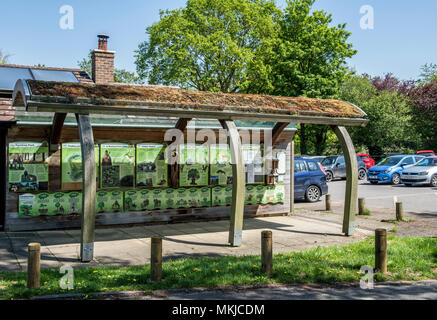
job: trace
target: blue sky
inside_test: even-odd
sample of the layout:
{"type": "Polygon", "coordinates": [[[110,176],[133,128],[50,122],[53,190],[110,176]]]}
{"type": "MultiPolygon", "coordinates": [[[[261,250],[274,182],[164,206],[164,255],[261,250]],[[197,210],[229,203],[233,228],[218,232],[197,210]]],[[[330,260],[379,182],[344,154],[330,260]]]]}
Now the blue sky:
{"type": "MultiPolygon", "coordinates": [[[[87,55],[90,49],[97,47],[97,33],[110,34],[109,49],[116,51],[116,67],[135,71],[134,52],[140,42],[145,40],[145,27],[159,20],[159,10],[183,7],[186,0],[126,0],[122,1],[104,0],[3,0],[0,10],[0,48],[13,55],[10,59],[10,63],[32,65],[40,63],[48,66],[65,67],[77,67],[77,62],[87,55]],[[64,30],[59,27],[59,21],[62,15],[58,12],[63,5],[70,5],[74,10],[74,30],[64,30]]],[[[426,63],[437,63],[437,42],[434,34],[437,29],[437,0],[421,0],[416,2],[395,0],[316,0],[315,9],[322,9],[332,14],[335,24],[347,22],[347,29],[353,33],[350,40],[359,53],[347,62],[360,73],[368,73],[372,75],[380,75],[390,72],[403,79],[415,79],[420,73],[420,66],[426,63]],[[360,8],[364,5],[370,5],[374,8],[375,22],[373,30],[361,30],[360,25],[360,8]]],[[[279,6],[284,7],[285,0],[276,0],[279,6]]]]}

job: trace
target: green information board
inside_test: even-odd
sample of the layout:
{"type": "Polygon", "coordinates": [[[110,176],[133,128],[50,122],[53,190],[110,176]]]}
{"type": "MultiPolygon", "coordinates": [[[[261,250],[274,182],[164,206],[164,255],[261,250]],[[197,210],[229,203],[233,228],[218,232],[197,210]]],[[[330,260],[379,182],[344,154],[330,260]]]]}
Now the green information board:
{"type": "MultiPolygon", "coordinates": [[[[82,160],[81,147],[80,143],[63,143],[61,151],[61,186],[62,190],[82,190],[82,160]]],[[[98,168],[99,158],[99,148],[96,144],[94,151],[95,155],[96,167],[96,173],[97,183],[99,180],[99,172],[98,168]]]]}
{"type": "Polygon", "coordinates": [[[165,207],[169,209],[174,208],[178,208],[177,199],[177,194],[178,196],[177,189],[169,188],[163,190],[163,195],[165,199],[165,204],[164,202],[165,207]]]}
{"type": "Polygon", "coordinates": [[[209,161],[209,149],[207,146],[190,144],[180,145],[179,160],[179,186],[188,186],[192,187],[197,186],[204,186],[208,185],[209,161]]]}
{"type": "Polygon", "coordinates": [[[146,143],[136,145],[136,186],[159,187],[164,187],[168,186],[168,166],[165,159],[165,152],[166,146],[162,144],[146,143]]]}
{"type": "Polygon", "coordinates": [[[131,187],[135,186],[134,185],[135,161],[135,149],[133,145],[118,143],[105,143],[100,145],[100,158],[101,182],[100,184],[101,188],[131,187]]]}
{"type": "Polygon", "coordinates": [[[188,202],[189,196],[188,189],[184,188],[179,188],[175,190],[177,191],[176,198],[177,202],[176,203],[177,208],[187,208],[188,206],[188,202]]]}
{"type": "Polygon", "coordinates": [[[232,177],[233,175],[232,170],[230,149],[228,145],[211,145],[210,150],[210,185],[228,185],[232,184],[232,177]]]}
{"type": "Polygon", "coordinates": [[[123,192],[118,190],[114,191],[98,191],[96,194],[96,213],[100,213],[117,212],[123,211],[123,192]]]}
{"type": "Polygon", "coordinates": [[[230,206],[232,201],[232,186],[220,187],[222,186],[219,186],[211,188],[211,202],[212,206],[230,206]]]}
{"type": "Polygon", "coordinates": [[[48,145],[46,141],[41,142],[15,142],[9,143],[8,157],[9,163],[8,162],[9,190],[12,192],[23,192],[48,190],[48,145]]]}

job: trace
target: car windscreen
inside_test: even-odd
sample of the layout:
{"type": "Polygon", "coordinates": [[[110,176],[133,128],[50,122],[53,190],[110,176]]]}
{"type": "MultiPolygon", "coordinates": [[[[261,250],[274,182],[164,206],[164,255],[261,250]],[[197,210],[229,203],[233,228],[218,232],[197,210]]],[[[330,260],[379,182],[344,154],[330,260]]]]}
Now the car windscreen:
{"type": "Polygon", "coordinates": [[[379,166],[394,166],[398,164],[403,158],[404,157],[387,157],[377,164],[379,166]]]}
{"type": "Polygon", "coordinates": [[[427,157],[430,156],[434,156],[434,154],[430,152],[427,152],[423,153],[419,153],[418,155],[427,157]]]}
{"type": "Polygon", "coordinates": [[[430,166],[437,166],[437,157],[427,157],[429,158],[425,158],[418,162],[415,166],[423,167],[430,166]]]}
{"type": "Polygon", "coordinates": [[[321,163],[324,166],[333,165],[331,164],[335,163],[336,157],[328,157],[324,159],[323,159],[321,163]]]}

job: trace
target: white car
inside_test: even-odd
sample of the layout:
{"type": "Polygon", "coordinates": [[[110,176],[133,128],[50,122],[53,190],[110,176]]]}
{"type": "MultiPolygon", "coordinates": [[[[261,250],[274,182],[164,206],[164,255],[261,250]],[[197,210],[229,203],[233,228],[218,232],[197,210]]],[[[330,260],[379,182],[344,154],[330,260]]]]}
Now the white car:
{"type": "Polygon", "coordinates": [[[433,187],[437,187],[437,156],[430,156],[432,157],[427,157],[418,162],[414,165],[404,170],[401,175],[401,183],[407,186],[426,184],[433,187]]]}

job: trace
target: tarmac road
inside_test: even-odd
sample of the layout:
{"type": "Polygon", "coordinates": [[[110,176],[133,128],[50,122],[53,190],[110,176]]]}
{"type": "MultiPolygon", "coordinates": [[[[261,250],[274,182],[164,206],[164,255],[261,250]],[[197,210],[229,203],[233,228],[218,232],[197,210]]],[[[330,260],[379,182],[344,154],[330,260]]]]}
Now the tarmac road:
{"type": "MultiPolygon", "coordinates": [[[[398,201],[403,202],[403,206],[405,211],[437,214],[437,188],[427,186],[407,187],[403,185],[397,185],[379,184],[375,185],[371,184],[366,181],[359,181],[358,192],[358,197],[365,198],[366,204],[369,207],[393,209],[395,208],[395,202],[394,197],[396,197],[398,201]]],[[[337,180],[328,183],[329,192],[331,195],[333,202],[344,202],[345,186],[345,180],[337,180]]]]}

